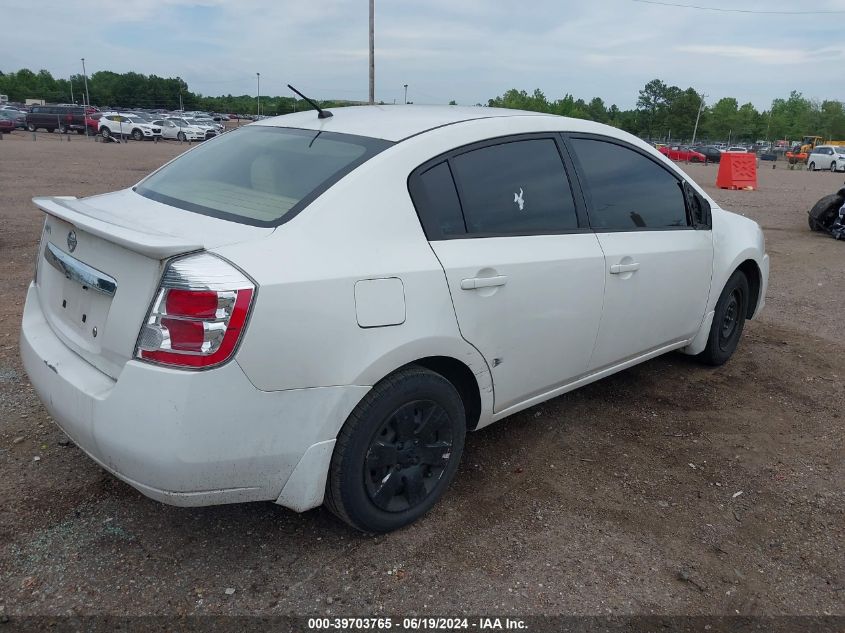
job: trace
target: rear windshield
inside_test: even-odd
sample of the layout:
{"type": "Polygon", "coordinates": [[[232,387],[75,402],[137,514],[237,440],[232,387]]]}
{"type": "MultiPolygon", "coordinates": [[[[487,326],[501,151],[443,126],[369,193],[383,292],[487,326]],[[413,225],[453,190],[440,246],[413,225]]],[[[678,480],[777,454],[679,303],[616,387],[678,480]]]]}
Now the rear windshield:
{"type": "Polygon", "coordinates": [[[378,139],[319,131],[253,125],[226,133],[185,154],[141,182],[134,190],[141,195],[175,207],[242,223],[260,226],[275,226],[288,220],[334,183],[353,169],[392,144],[378,139]]]}

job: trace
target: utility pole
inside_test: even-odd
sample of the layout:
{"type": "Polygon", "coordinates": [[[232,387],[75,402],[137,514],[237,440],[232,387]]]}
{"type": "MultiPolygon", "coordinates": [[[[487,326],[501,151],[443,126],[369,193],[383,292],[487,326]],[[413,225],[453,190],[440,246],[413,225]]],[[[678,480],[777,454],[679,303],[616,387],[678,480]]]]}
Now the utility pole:
{"type": "Polygon", "coordinates": [[[81,58],[83,73],[85,93],[85,99],[86,103],[84,105],[90,106],[90,97],[88,91],[87,78],[87,74],[85,66],[85,57],[81,58]]]}
{"type": "Polygon", "coordinates": [[[260,72],[256,72],[257,80],[257,116],[260,116],[260,72]]]}
{"type": "Polygon", "coordinates": [[[406,104],[408,103],[407,98],[407,94],[408,84],[404,84],[404,104],[406,104]]]}
{"type": "Polygon", "coordinates": [[[374,64],[374,0],[369,0],[369,104],[373,105],[375,101],[374,64]]]}
{"type": "Polygon", "coordinates": [[[701,97],[700,106],[698,111],[694,128],[691,145],[694,145],[696,137],[700,116],[704,106],[704,100],[707,95],[702,92],[701,97]]]}
{"type": "Polygon", "coordinates": [[[72,102],[75,106],[75,102],[73,92],[72,78],[70,78],[69,81],[70,90],[71,98],[71,104],[72,102]]]}

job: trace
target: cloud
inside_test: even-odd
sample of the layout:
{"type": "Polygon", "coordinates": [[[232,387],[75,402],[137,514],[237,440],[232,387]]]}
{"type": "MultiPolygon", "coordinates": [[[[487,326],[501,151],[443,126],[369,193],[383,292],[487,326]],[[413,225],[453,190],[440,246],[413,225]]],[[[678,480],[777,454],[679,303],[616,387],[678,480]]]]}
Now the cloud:
{"type": "Polygon", "coordinates": [[[688,45],[675,47],[675,50],[681,52],[706,55],[711,55],[736,59],[749,60],[769,65],[789,65],[815,63],[822,61],[834,62],[845,57],[845,48],[840,48],[828,46],[812,50],[808,49],[784,48],[763,48],[746,46],[726,45],[688,45]]]}
{"type": "MultiPolygon", "coordinates": [[[[816,99],[840,96],[829,80],[845,57],[838,20],[809,16],[724,14],[614,0],[586,3],[579,0],[404,0],[400,2],[376,0],[376,98],[402,100],[407,82],[409,99],[418,102],[482,103],[510,88],[541,89],[552,99],[568,93],[587,99],[596,96],[625,108],[634,106],[639,88],[655,77],[684,88],[691,86],[710,95],[708,101],[729,95],[763,108],[795,88],[816,99]]],[[[259,71],[263,94],[283,94],[289,82],[317,97],[367,98],[367,2],[344,0],[298,1],[288,0],[148,0],[140,4],[93,0],[83,6],[63,0],[40,0],[39,14],[52,16],[33,29],[6,29],[0,45],[2,71],[45,68],[61,78],[81,71],[80,57],[85,57],[89,73],[99,70],[133,71],[185,78],[193,90],[206,94],[253,94],[259,71]]],[[[796,11],[794,0],[767,0],[766,9],[796,11]]],[[[845,0],[817,0],[818,9],[845,10],[845,0]]],[[[754,7],[752,0],[743,0],[742,6],[754,7]]]]}

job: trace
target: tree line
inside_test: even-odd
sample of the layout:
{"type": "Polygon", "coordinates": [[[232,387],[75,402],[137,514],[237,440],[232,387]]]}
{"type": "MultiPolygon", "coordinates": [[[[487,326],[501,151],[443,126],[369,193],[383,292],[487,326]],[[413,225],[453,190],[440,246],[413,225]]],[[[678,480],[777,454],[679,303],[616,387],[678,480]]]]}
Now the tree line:
{"type": "Polygon", "coordinates": [[[523,90],[512,89],[487,102],[489,106],[521,109],[552,113],[610,124],[644,138],[658,140],[676,139],[690,141],[695,130],[697,139],[748,141],[786,139],[797,140],[806,135],[818,135],[830,139],[845,140],[845,104],[831,99],[820,102],[805,98],[800,92],[792,91],[788,98],[773,99],[770,109],[759,112],[752,103],[739,104],[736,98],[726,97],[711,105],[702,102],[703,98],[693,87],[685,89],[668,85],[656,78],[646,84],[639,92],[636,109],[622,110],[614,104],[608,107],[598,96],[587,102],[568,93],[563,98],[550,101],[539,88],[530,94],[523,90]]]}
{"type": "MultiPolygon", "coordinates": [[[[569,94],[552,101],[538,88],[530,94],[524,90],[512,89],[488,101],[489,106],[538,111],[591,120],[612,125],[644,138],[656,140],[690,140],[698,118],[698,127],[695,131],[697,139],[748,141],[785,139],[796,140],[806,135],[817,135],[836,140],[845,140],[845,107],[842,102],[834,100],[817,101],[805,98],[800,92],[792,91],[788,97],[774,99],[769,109],[759,112],[751,102],[740,105],[736,98],[724,97],[712,104],[702,103],[702,95],[692,87],[682,89],[654,78],[640,90],[635,108],[623,110],[614,104],[607,106],[599,96],[587,101],[569,94]]],[[[131,72],[125,73],[98,71],[86,79],[91,103],[102,107],[180,108],[255,115],[257,104],[255,95],[206,96],[190,91],[187,83],[179,77],[168,78],[131,72]]],[[[76,74],[67,79],[56,79],[46,70],[21,69],[15,72],[0,73],[0,94],[7,94],[11,100],[21,102],[29,98],[43,99],[48,102],[82,102],[86,78],[76,74]]],[[[304,100],[292,97],[261,95],[261,114],[276,115],[311,108],[304,100]]],[[[336,107],[353,103],[346,101],[320,101],[323,107],[336,107]]]]}

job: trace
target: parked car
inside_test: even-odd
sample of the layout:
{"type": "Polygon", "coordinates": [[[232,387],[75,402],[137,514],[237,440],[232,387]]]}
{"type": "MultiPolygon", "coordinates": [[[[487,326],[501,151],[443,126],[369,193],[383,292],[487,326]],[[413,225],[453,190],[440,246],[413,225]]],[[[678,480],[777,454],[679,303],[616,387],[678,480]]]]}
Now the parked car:
{"type": "Polygon", "coordinates": [[[808,164],[808,169],[812,171],[818,170],[845,171],[845,146],[820,145],[815,147],[809,155],[807,160],[808,164]]]}
{"type": "Polygon", "coordinates": [[[93,112],[86,114],[85,120],[89,135],[90,134],[95,135],[99,133],[99,121],[102,116],[102,112],[93,112]]]}
{"type": "Polygon", "coordinates": [[[661,147],[658,151],[662,153],[672,160],[695,162],[705,162],[705,155],[692,149],[687,146],[670,145],[661,147]]]}
{"type": "Polygon", "coordinates": [[[696,146],[691,149],[705,156],[706,162],[720,162],[722,152],[714,146],[696,146]]]}
{"type": "Polygon", "coordinates": [[[11,106],[6,106],[0,110],[14,121],[15,128],[26,129],[26,112],[11,106]]]}
{"type": "Polygon", "coordinates": [[[680,350],[714,366],[727,362],[738,345],[745,321],[761,312],[770,268],[761,229],[753,220],[725,211],[667,158],[631,134],[595,122],[505,109],[407,106],[337,108],[332,118],[309,110],[249,125],[196,146],[127,190],[81,199],[62,197],[33,199],[47,215],[23,315],[20,349],[29,380],[57,424],[95,461],[149,497],[180,506],[270,500],[301,512],[324,503],[345,522],[370,533],[392,530],[419,518],[443,495],[458,468],[466,433],[671,350],[680,350]]]}
{"type": "Polygon", "coordinates": [[[726,152],[735,153],[748,153],[746,148],[745,147],[737,146],[733,146],[731,147],[730,147],[725,150],[726,152]]]}
{"type": "Polygon", "coordinates": [[[98,131],[105,139],[114,136],[126,137],[131,136],[134,140],[139,141],[146,139],[154,139],[162,136],[162,129],[149,122],[136,116],[128,116],[125,114],[110,112],[102,113],[99,123],[98,131]]]}
{"type": "Polygon", "coordinates": [[[217,135],[217,131],[214,127],[207,124],[202,124],[189,117],[169,117],[168,120],[170,120],[177,124],[181,122],[184,125],[203,130],[205,135],[204,138],[208,139],[217,135]]]}
{"type": "Polygon", "coordinates": [[[80,134],[85,134],[85,107],[72,105],[35,105],[26,115],[27,129],[34,132],[39,129],[44,129],[50,132],[57,130],[61,133],[65,133],[69,131],[75,131],[80,134]]]}
{"type": "Polygon", "coordinates": [[[5,110],[0,110],[0,133],[9,133],[15,130],[17,126],[17,118],[13,112],[5,110]]]}
{"type": "Polygon", "coordinates": [[[206,130],[201,128],[190,125],[180,119],[158,119],[152,122],[161,128],[163,138],[168,139],[184,141],[203,141],[206,137],[206,130]]]}
{"type": "Polygon", "coordinates": [[[225,127],[222,123],[216,122],[211,118],[199,117],[195,117],[191,119],[195,124],[203,126],[208,128],[214,130],[217,135],[225,131],[225,127]]]}

